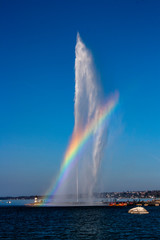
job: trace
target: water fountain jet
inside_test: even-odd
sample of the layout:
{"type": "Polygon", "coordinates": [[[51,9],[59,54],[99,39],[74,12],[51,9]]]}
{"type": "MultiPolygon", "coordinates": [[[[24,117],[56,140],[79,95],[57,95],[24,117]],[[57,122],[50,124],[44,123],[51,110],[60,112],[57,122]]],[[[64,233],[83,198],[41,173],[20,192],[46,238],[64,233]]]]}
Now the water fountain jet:
{"type": "Polygon", "coordinates": [[[102,97],[102,91],[99,83],[98,82],[97,76],[94,65],[92,55],[85,45],[82,41],[78,32],[77,37],[77,41],[75,51],[76,58],[75,59],[75,86],[74,113],[75,121],[73,133],[61,167],[59,175],[47,195],[51,196],[47,201],[48,204],[55,205],[55,196],[63,194],[63,197],[69,194],[71,187],[75,198],[69,205],[75,205],[76,201],[80,206],[79,195],[87,195],[88,197],[87,204],[91,205],[91,200],[93,193],[95,184],[97,179],[97,175],[104,148],[106,143],[107,128],[109,116],[114,110],[118,100],[118,93],[113,94],[106,102],[102,97]]]}

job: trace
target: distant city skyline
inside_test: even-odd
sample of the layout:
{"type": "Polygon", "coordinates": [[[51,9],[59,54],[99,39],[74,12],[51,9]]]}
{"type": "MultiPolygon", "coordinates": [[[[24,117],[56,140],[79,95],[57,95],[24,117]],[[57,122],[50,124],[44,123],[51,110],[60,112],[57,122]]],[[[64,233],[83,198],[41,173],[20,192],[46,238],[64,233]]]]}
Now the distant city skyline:
{"type": "Polygon", "coordinates": [[[93,54],[95,65],[106,97],[117,89],[120,95],[118,108],[112,119],[109,129],[108,143],[102,160],[97,187],[98,192],[137,190],[158,190],[160,179],[159,169],[160,165],[160,114],[159,110],[160,96],[159,92],[160,86],[160,17],[159,13],[160,7],[160,2],[156,0],[149,0],[143,1],[139,0],[87,1],[15,1],[4,1],[0,2],[0,29],[1,33],[0,44],[0,81],[1,85],[0,92],[0,107],[1,111],[0,124],[0,196],[40,195],[44,194],[57,175],[71,136],[74,125],[74,69],[76,36],[78,31],[84,42],[93,54]]]}

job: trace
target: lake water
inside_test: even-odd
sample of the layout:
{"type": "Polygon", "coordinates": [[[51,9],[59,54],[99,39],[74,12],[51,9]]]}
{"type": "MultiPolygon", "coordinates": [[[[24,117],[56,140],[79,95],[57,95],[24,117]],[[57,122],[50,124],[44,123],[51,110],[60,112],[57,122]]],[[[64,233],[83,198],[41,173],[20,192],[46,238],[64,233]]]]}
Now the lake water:
{"type": "Polygon", "coordinates": [[[134,215],[128,214],[129,207],[72,207],[68,208],[42,207],[6,206],[4,206],[0,208],[0,239],[21,239],[19,240],[28,239],[66,239],[70,240],[75,239],[94,239],[92,240],[101,239],[160,239],[160,207],[146,207],[150,214],[142,215],[134,215]]]}

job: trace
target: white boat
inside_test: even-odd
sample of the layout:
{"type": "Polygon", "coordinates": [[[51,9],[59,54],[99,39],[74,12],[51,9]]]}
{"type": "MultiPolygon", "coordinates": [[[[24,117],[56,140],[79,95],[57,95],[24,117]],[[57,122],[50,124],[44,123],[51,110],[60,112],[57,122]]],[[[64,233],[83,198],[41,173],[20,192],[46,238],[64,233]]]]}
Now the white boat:
{"type": "Polygon", "coordinates": [[[136,207],[131,209],[127,212],[129,213],[134,214],[148,214],[149,213],[145,208],[141,207],[136,207]]]}

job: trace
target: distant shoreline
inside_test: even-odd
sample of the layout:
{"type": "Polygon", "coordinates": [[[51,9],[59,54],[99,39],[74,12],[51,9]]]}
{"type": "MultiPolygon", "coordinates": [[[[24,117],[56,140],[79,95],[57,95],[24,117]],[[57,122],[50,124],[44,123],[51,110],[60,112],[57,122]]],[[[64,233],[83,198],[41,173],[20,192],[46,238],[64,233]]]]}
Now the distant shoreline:
{"type": "MultiPolygon", "coordinates": [[[[116,199],[121,198],[133,198],[131,199],[138,198],[160,198],[160,190],[152,190],[150,191],[133,191],[115,192],[108,192],[98,193],[94,193],[93,198],[112,198],[116,199]]],[[[50,196],[40,195],[32,195],[30,196],[6,196],[0,197],[0,200],[30,200],[35,199],[36,196],[39,199],[44,199],[49,197],[50,196]]],[[[75,196],[71,194],[67,194],[69,195],[63,195],[55,196],[58,198],[74,198],[75,196]]],[[[79,198],[87,197],[89,196],[85,195],[79,194],[79,198]]]]}

